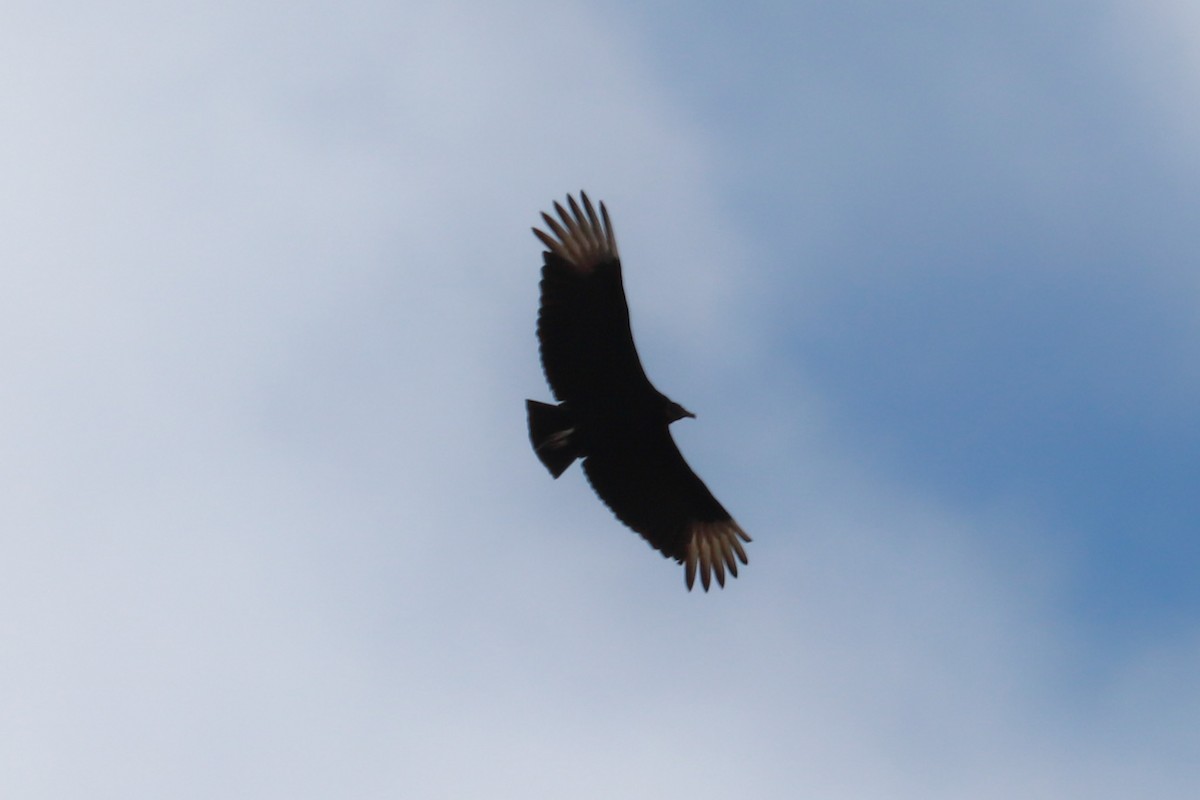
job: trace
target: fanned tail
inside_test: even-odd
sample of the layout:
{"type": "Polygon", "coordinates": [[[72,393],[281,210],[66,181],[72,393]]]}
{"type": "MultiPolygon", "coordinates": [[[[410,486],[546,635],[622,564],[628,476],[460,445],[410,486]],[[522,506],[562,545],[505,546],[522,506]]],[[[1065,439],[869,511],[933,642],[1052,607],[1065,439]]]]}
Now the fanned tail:
{"type": "Polygon", "coordinates": [[[536,455],[556,479],[580,456],[574,436],[575,430],[574,422],[569,412],[561,405],[552,405],[531,400],[527,400],[528,423],[531,442],[536,455]]]}

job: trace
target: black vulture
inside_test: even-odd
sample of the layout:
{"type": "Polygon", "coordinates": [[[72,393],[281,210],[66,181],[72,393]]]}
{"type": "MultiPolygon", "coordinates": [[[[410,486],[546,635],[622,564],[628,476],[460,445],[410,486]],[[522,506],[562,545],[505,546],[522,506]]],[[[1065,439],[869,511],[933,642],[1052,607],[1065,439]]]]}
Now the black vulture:
{"type": "Polygon", "coordinates": [[[544,373],[558,405],[527,400],[529,432],[536,455],[556,479],[579,457],[590,484],[619,520],[637,532],[665,556],[685,565],[688,590],[692,589],[697,573],[706,592],[713,576],[724,587],[726,570],[736,577],[738,561],[748,563],[741,542],[751,540],[686,463],[668,430],[671,422],[694,415],[658,391],[647,378],[633,341],[619,258],[610,218],[602,202],[599,216],[585,193],[580,193],[581,205],[568,195],[569,212],[559,203],[553,204],[560,220],[541,214],[551,234],[532,229],[545,246],[537,330],[544,373]]]}

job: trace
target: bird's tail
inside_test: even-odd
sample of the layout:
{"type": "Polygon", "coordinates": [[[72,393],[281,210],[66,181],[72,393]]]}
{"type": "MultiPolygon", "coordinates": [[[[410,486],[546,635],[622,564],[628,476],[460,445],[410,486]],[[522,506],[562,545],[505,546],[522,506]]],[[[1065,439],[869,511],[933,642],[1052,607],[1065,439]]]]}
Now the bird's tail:
{"type": "Polygon", "coordinates": [[[528,423],[531,443],[537,456],[555,478],[559,477],[580,454],[575,439],[575,425],[570,413],[561,405],[552,405],[527,399],[528,423]]]}

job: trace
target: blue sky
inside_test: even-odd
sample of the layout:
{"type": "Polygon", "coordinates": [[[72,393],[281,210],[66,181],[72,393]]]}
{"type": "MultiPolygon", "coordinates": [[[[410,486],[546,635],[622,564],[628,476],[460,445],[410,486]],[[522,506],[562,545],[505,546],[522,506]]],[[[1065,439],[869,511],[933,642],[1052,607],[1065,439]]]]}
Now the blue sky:
{"type": "Polygon", "coordinates": [[[1197,13],[1178,3],[1016,3],[988,11],[961,4],[721,4],[361,3],[9,6],[0,15],[5,292],[0,295],[1,504],[0,791],[10,797],[720,797],[1189,797],[1200,776],[1200,590],[1196,589],[1200,283],[1195,274],[1200,177],[1197,13]],[[616,523],[575,470],[552,482],[527,447],[522,401],[547,398],[533,338],[540,247],[528,231],[551,201],[582,187],[609,205],[622,249],[635,334],[655,384],[700,416],[673,429],[690,462],[754,537],[747,569],[721,593],[686,593],[681,572],[616,523]]]}
{"type": "Polygon", "coordinates": [[[685,103],[730,155],[720,181],[740,219],[762,237],[774,263],[804,268],[813,295],[777,294],[782,361],[799,369],[837,409],[840,432],[887,470],[902,471],[948,500],[973,505],[1018,503],[1036,508],[1077,552],[1081,569],[1071,589],[1077,611],[1104,636],[1138,636],[1148,619],[1185,626],[1200,608],[1195,530],[1200,504],[1194,485],[1200,462],[1200,432],[1194,414],[1200,395],[1193,355],[1196,339],[1195,278],[1185,256],[1199,245],[1192,221],[1199,215],[1193,155],[1171,151],[1162,106],[1184,98],[1146,83],[1171,84],[1172,58],[1189,43],[1122,30],[1129,21],[1120,5],[1012,4],[986,12],[955,4],[900,9],[884,4],[753,6],[713,13],[679,38],[669,35],[677,20],[646,12],[655,64],[684,86],[685,103]],[[831,228],[814,231],[803,222],[835,215],[831,228]],[[797,244],[815,249],[788,255],[797,244]]]}

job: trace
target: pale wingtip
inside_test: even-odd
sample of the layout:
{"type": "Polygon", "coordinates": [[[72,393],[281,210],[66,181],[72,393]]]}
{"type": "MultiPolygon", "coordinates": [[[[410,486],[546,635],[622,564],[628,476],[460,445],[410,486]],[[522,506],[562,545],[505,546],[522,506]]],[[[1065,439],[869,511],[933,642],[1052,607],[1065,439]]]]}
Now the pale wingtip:
{"type": "Polygon", "coordinates": [[[689,591],[693,588],[698,574],[702,588],[707,592],[711,588],[714,578],[717,585],[724,589],[727,575],[731,578],[739,577],[738,562],[748,565],[748,559],[741,542],[749,542],[750,538],[732,518],[716,521],[694,523],[681,561],[685,564],[685,578],[689,591]]]}
{"type": "Polygon", "coordinates": [[[579,272],[587,273],[604,263],[618,258],[611,223],[603,203],[601,203],[601,218],[598,218],[589,197],[581,190],[579,194],[583,206],[570,194],[566,195],[565,203],[553,200],[552,207],[557,219],[552,214],[543,212],[541,216],[551,234],[546,234],[534,229],[540,240],[548,247],[549,251],[566,261],[579,272]]]}

